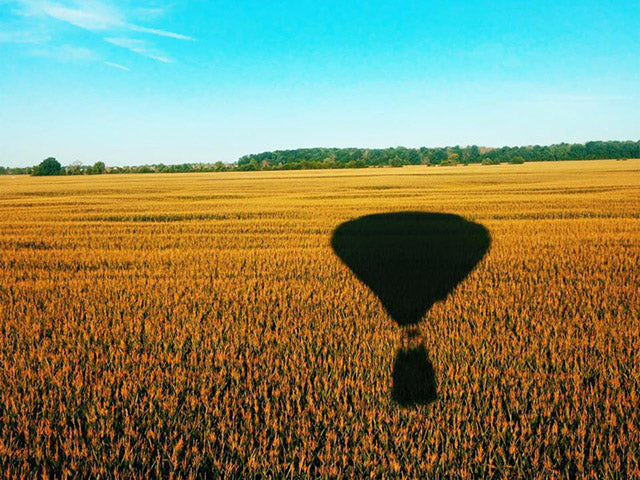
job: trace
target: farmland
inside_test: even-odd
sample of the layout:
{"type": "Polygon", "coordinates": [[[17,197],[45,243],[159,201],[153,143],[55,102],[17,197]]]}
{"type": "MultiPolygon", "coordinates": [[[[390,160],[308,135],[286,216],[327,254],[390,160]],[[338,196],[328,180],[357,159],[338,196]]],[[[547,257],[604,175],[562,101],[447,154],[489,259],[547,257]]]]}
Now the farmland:
{"type": "MultiPolygon", "coordinates": [[[[640,160],[485,166],[380,168],[359,170],[60,177],[0,177],[0,472],[5,476],[197,476],[380,477],[453,476],[464,478],[640,477],[640,160]],[[377,252],[356,258],[357,243],[343,247],[341,233],[388,215],[414,211],[411,222],[436,221],[477,236],[474,254],[458,260],[470,247],[438,248],[441,272],[451,260],[460,272],[409,313],[400,291],[387,294],[383,269],[368,269],[367,258],[378,262],[377,252]],[[396,366],[408,358],[430,367],[423,380],[433,382],[420,401],[398,402],[396,366]]],[[[393,256],[394,271],[386,283],[401,284],[403,271],[393,256]]],[[[404,268],[412,286],[420,282],[420,269],[404,268]]],[[[401,228],[407,215],[392,217],[401,228]]]]}

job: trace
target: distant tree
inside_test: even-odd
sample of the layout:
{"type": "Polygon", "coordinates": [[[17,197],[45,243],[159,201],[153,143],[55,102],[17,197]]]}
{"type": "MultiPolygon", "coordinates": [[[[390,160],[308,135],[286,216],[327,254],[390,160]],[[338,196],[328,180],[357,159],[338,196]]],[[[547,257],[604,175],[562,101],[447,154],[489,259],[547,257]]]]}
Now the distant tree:
{"type": "Polygon", "coordinates": [[[344,164],[345,168],[364,168],[366,167],[366,163],[362,160],[352,160],[344,164]]]}
{"type": "Polygon", "coordinates": [[[41,162],[38,167],[34,171],[34,175],[41,176],[45,176],[60,175],[62,171],[61,164],[53,157],[49,157],[41,162]]]}
{"type": "Polygon", "coordinates": [[[81,162],[79,161],[74,161],[72,164],[67,167],[66,168],[66,173],[69,175],[78,175],[84,173],[83,170],[83,166],[81,162]]]}
{"type": "Polygon", "coordinates": [[[92,166],[91,172],[93,174],[104,174],[106,170],[105,162],[99,161],[92,166]]]}
{"type": "Polygon", "coordinates": [[[439,164],[446,160],[447,160],[447,153],[445,149],[437,149],[434,153],[432,160],[432,163],[437,164],[439,164]]]}
{"type": "Polygon", "coordinates": [[[393,167],[402,167],[402,166],[407,164],[409,162],[405,160],[396,155],[389,161],[389,165],[393,167]]]}
{"type": "Polygon", "coordinates": [[[525,161],[523,157],[521,156],[515,156],[510,159],[509,163],[514,164],[521,164],[525,163],[525,161]]]}
{"type": "MultiPolygon", "coordinates": [[[[571,146],[567,145],[566,150],[566,154],[561,156],[556,153],[556,159],[570,159],[581,160],[587,158],[587,153],[585,145],[581,144],[572,144],[571,146]]],[[[558,151],[559,150],[556,146],[555,150],[558,151]]],[[[566,144],[562,144],[563,146],[566,144]]]]}
{"type": "Polygon", "coordinates": [[[462,161],[464,161],[462,148],[458,145],[456,145],[456,146],[448,148],[448,160],[453,163],[456,164],[462,161]]]}
{"type": "Polygon", "coordinates": [[[472,145],[468,150],[467,156],[469,164],[470,163],[476,163],[480,161],[480,154],[479,147],[475,145],[472,145]]]}
{"type": "Polygon", "coordinates": [[[413,149],[408,151],[408,156],[407,154],[408,159],[408,163],[414,165],[419,165],[421,162],[421,157],[419,151],[415,149],[413,149]]]}

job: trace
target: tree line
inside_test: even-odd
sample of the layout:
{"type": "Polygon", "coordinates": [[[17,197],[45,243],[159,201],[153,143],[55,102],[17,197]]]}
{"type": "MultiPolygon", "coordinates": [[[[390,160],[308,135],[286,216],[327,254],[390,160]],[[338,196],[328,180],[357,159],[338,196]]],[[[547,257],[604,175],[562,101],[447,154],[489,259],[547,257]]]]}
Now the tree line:
{"type": "Polygon", "coordinates": [[[376,166],[435,165],[521,163],[535,161],[548,161],[640,158],[640,141],[594,141],[583,144],[572,144],[564,143],[545,146],[524,146],[493,148],[476,146],[432,148],[425,147],[417,148],[408,148],[402,147],[379,149],[347,148],[317,148],[275,151],[243,156],[237,163],[238,169],[243,170],[335,168],[352,168],[376,166]]]}
{"type": "Polygon", "coordinates": [[[281,150],[245,155],[235,163],[227,164],[222,162],[208,163],[188,163],[177,165],[156,164],[135,166],[107,167],[104,162],[97,162],[90,167],[77,162],[63,167],[54,157],[49,157],[36,166],[23,168],[0,167],[0,174],[61,175],[79,175],[133,173],[171,173],[237,171],[383,167],[400,167],[406,165],[438,165],[479,164],[490,165],[504,163],[520,163],[536,161],[552,161],[575,160],[640,158],[640,141],[593,141],[582,144],[563,143],[546,146],[522,146],[494,148],[477,146],[430,148],[426,147],[416,148],[399,147],[382,149],[354,148],[306,148],[290,150],[281,150]]]}
{"type": "Polygon", "coordinates": [[[236,164],[226,164],[222,162],[208,163],[189,163],[173,165],[156,164],[133,166],[125,166],[107,167],[104,162],[100,161],[92,165],[83,165],[79,161],[67,166],[62,166],[58,160],[54,157],[49,157],[36,166],[28,167],[0,167],[0,175],[22,175],[43,176],[64,175],[68,176],[81,175],[113,174],[132,173],[174,173],[207,172],[237,170],[236,164]]]}

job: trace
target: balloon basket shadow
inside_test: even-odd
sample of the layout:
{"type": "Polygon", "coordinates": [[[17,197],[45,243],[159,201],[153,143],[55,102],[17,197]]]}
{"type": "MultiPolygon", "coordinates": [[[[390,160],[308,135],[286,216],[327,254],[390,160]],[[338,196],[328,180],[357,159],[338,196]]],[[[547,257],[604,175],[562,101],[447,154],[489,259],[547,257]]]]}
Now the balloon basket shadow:
{"type": "Polygon", "coordinates": [[[395,356],[392,379],[392,398],[394,402],[403,407],[413,407],[429,404],[437,399],[437,383],[434,369],[429,357],[427,349],[421,341],[417,328],[406,328],[403,337],[402,345],[395,356]]]}

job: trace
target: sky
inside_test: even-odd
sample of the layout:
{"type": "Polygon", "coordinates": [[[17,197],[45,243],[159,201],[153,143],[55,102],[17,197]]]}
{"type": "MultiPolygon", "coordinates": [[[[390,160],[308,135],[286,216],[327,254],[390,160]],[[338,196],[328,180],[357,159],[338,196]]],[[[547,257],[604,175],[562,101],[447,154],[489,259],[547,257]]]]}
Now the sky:
{"type": "Polygon", "coordinates": [[[300,147],[363,147],[472,145],[489,146],[545,144],[597,140],[640,140],[640,0],[466,1],[303,0],[233,1],[0,0],[0,166],[29,166],[53,155],[64,165],[77,161],[88,164],[103,160],[107,165],[233,161],[244,154],[300,147]]]}

